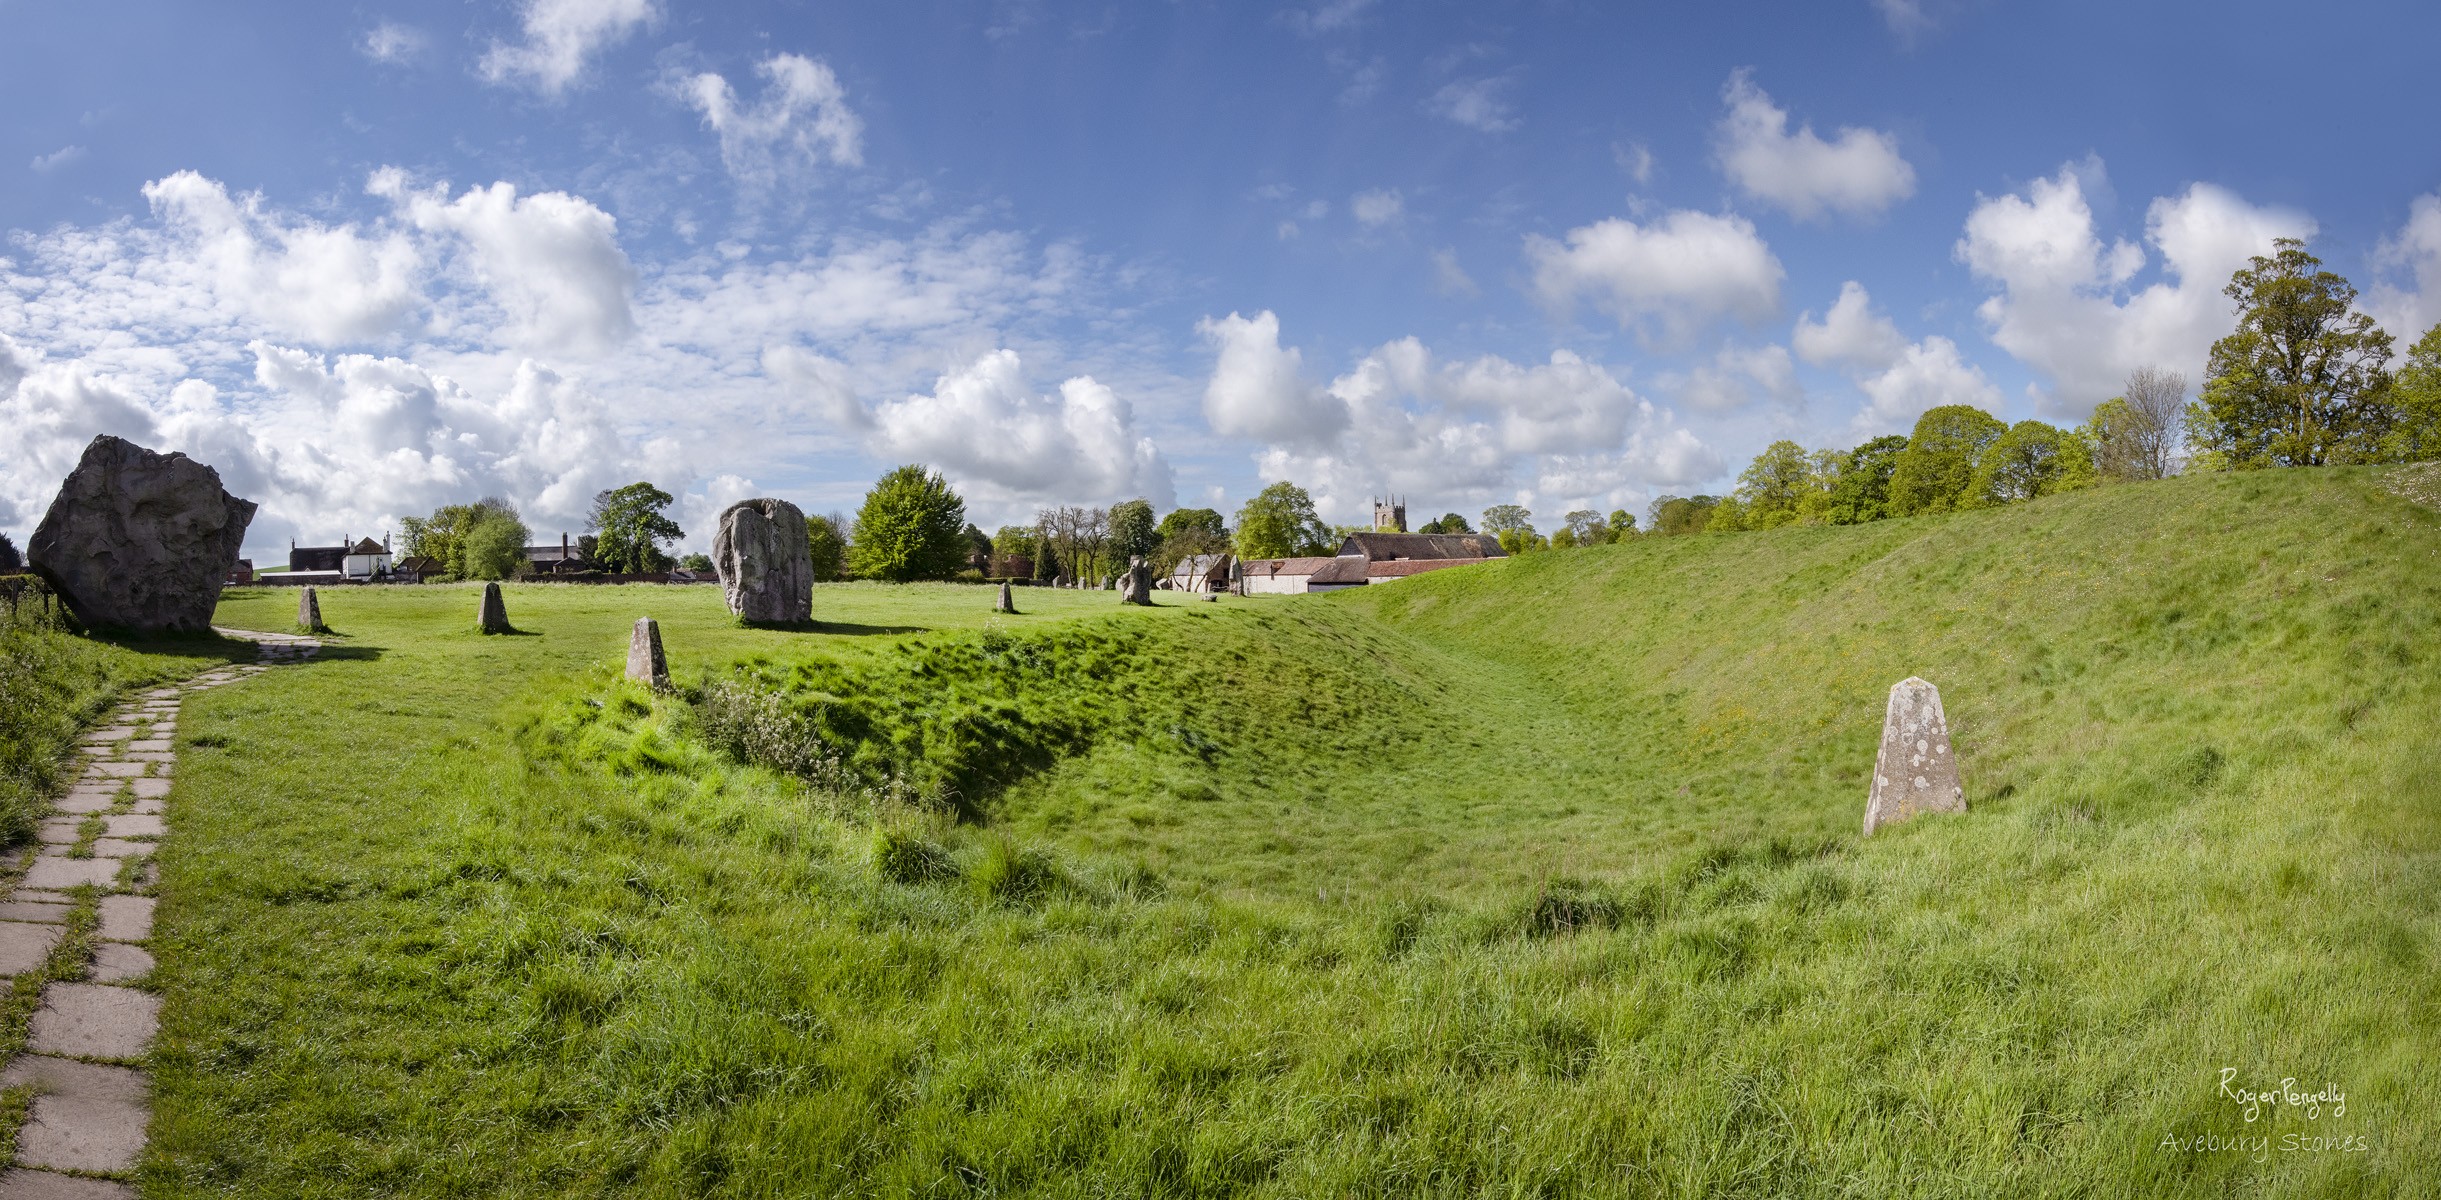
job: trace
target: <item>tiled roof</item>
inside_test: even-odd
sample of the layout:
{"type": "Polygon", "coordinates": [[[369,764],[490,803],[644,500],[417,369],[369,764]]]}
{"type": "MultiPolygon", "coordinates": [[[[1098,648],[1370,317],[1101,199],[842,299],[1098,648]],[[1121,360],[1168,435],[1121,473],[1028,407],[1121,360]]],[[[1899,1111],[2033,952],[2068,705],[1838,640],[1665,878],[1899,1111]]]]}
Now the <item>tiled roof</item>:
{"type": "Polygon", "coordinates": [[[1483,534],[1426,534],[1361,532],[1349,535],[1341,548],[1341,555],[1356,555],[1373,562],[1407,559],[1477,559],[1505,557],[1495,536],[1483,534]]]}

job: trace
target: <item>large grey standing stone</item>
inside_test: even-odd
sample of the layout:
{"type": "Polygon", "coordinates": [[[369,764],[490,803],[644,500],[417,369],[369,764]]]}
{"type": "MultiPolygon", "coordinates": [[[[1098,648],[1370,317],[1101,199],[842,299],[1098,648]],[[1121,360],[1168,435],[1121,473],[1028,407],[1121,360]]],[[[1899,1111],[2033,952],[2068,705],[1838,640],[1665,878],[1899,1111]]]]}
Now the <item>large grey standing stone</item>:
{"type": "Polygon", "coordinates": [[[505,634],[513,631],[506,616],[500,585],[496,582],[487,582],[481,600],[478,623],[481,632],[487,634],[505,634]]]}
{"type": "Polygon", "coordinates": [[[213,468],[176,453],[162,455],[114,436],[101,435],[89,444],[26,546],[29,566],[52,586],[79,620],[96,627],[195,633],[207,631],[222,585],[234,566],[256,505],[227,493],[213,468]]]}
{"type": "Polygon", "coordinates": [[[1910,677],[1892,687],[1887,704],[1885,726],[1864,821],[1864,832],[1869,835],[1879,826],[1904,821],[1925,812],[1966,812],[1962,786],[1937,687],[1920,678],[1910,677]]]}
{"type": "Polygon", "coordinates": [[[1152,606],[1152,573],[1149,565],[1142,556],[1132,556],[1127,570],[1119,579],[1120,603],[1129,605],[1152,606]]]}
{"type": "Polygon", "coordinates": [[[810,620],[813,574],[807,529],[801,510],[784,500],[760,498],[738,502],[722,512],[715,537],[713,556],[730,610],[747,622],[798,623],[810,620]]]}
{"type": "Polygon", "coordinates": [[[303,629],[319,632],[325,630],[318,603],[318,595],[315,587],[308,585],[301,590],[297,624],[303,629]]]}
{"type": "Polygon", "coordinates": [[[666,690],[671,686],[656,619],[645,617],[637,619],[632,632],[625,673],[627,679],[644,683],[657,690],[666,690]]]}
{"type": "Polygon", "coordinates": [[[1012,586],[1005,580],[999,587],[994,609],[996,613],[1013,614],[1017,611],[1014,606],[1012,586]]]}

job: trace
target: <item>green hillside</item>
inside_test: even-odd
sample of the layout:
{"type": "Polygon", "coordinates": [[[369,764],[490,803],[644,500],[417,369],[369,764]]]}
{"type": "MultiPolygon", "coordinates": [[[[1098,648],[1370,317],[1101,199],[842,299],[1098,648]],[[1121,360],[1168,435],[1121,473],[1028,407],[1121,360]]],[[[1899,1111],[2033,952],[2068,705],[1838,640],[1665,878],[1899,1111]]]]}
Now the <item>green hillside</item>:
{"type": "MultiPolygon", "coordinates": [[[[886,1195],[2426,1195],[2441,1185],[2441,991],[2440,514],[2405,497],[2431,480],[2361,470],[2274,472],[2112,487],[1976,514],[1558,551],[1336,595],[1115,611],[1097,594],[1020,596],[1043,613],[989,621],[973,588],[822,588],[827,634],[734,629],[702,611],[702,589],[511,589],[523,640],[473,638],[464,591],[341,592],[332,661],[197,701],[181,732],[221,748],[183,771],[164,883],[169,1011],[153,1174],[165,1194],[886,1195]],[[1911,673],[1941,686],[1973,811],[1858,836],[1885,691],[1911,673]],[[647,603],[664,619],[683,693],[658,699],[614,680],[623,622],[647,603]],[[2345,1108],[2244,1110],[2221,1090],[2345,1090],[2345,1108]],[[357,774],[281,766],[351,752],[357,774]]],[[[277,595],[225,604],[224,619],[276,628],[277,595]]]]}

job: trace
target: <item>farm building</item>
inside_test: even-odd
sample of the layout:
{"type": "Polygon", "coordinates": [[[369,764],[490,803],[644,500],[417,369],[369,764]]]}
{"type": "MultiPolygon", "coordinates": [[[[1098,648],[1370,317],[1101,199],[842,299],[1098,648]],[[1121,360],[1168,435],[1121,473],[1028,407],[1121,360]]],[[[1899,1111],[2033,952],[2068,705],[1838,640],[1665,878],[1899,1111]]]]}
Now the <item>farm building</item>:
{"type": "Polygon", "coordinates": [[[1391,582],[1429,571],[1472,564],[1506,556],[1494,538],[1487,535],[1444,535],[1375,532],[1349,534],[1336,556],[1245,561],[1242,574],[1242,590],[1247,594],[1293,594],[1391,582]]]}
{"type": "Polygon", "coordinates": [[[1169,590],[1193,593],[1208,593],[1226,590],[1230,576],[1231,556],[1223,553],[1184,556],[1175,566],[1163,582],[1169,590]]]}

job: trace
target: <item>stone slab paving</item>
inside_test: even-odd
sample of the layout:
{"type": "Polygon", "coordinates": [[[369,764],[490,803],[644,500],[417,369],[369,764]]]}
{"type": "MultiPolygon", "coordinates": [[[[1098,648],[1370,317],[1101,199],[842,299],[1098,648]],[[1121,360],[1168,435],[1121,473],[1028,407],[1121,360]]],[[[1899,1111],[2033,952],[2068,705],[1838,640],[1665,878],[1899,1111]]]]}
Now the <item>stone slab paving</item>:
{"type": "MultiPolygon", "coordinates": [[[[156,875],[156,840],[166,836],[165,799],[171,789],[179,698],[190,692],[250,678],[269,667],[253,665],[211,671],[181,686],[156,690],[114,712],[107,727],[86,734],[84,773],[40,828],[37,846],[8,853],[7,862],[26,871],[14,893],[0,899],[0,978],[44,971],[65,935],[64,923],[76,904],[92,896],[98,922],[83,980],[55,980],[46,986],[27,1030],[27,1051],[0,1070],[0,1088],[30,1086],[36,1092],[19,1138],[15,1167],[0,1175],[0,1200],[123,1200],[137,1194],[122,1178],[133,1173],[143,1150],[150,1114],[148,1077],[139,1066],[157,1030],[161,999],[125,983],[146,978],[157,965],[150,951],[155,900],[120,889],[122,875],[132,875],[135,889],[150,890],[156,875]],[[87,817],[98,815],[105,830],[79,853],[87,817]]],[[[300,663],[321,649],[313,639],[220,630],[224,635],[256,641],[264,663],[300,663]]]]}

